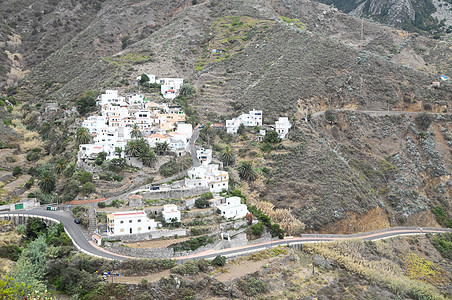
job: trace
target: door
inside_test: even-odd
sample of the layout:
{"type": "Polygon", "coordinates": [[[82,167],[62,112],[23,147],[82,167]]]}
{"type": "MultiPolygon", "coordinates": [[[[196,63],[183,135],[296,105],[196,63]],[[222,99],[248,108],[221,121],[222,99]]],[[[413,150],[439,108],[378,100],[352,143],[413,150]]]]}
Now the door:
{"type": "Polygon", "coordinates": [[[130,234],[132,234],[132,228],[130,228],[130,234]]]}

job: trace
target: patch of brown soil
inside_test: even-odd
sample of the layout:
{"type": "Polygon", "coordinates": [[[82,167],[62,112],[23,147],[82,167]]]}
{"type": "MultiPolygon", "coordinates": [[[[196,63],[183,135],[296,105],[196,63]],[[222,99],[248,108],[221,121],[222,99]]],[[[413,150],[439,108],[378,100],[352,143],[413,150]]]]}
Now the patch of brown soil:
{"type": "Polygon", "coordinates": [[[268,264],[279,258],[273,258],[269,260],[265,259],[258,261],[242,260],[232,263],[228,263],[225,267],[225,272],[221,273],[215,277],[216,279],[222,282],[227,282],[240,277],[259,271],[263,266],[268,264]]]}
{"type": "MultiPolygon", "coordinates": [[[[171,275],[170,274],[170,270],[166,270],[157,273],[153,273],[145,276],[121,276],[114,278],[114,282],[117,283],[130,283],[128,284],[135,283],[141,283],[142,280],[147,280],[147,282],[154,282],[159,280],[163,277],[171,275]]],[[[117,273],[121,274],[121,270],[117,273]]]]}
{"type": "Polygon", "coordinates": [[[353,233],[371,231],[390,227],[390,223],[386,214],[380,207],[376,207],[363,214],[359,214],[352,212],[348,212],[345,218],[333,223],[327,225],[322,229],[321,233],[326,233],[349,234],[353,233]]]}
{"type": "Polygon", "coordinates": [[[408,219],[403,225],[406,226],[410,226],[417,227],[415,226],[428,227],[441,227],[436,221],[436,219],[434,215],[433,215],[431,211],[421,211],[421,212],[411,215],[408,219]]]}

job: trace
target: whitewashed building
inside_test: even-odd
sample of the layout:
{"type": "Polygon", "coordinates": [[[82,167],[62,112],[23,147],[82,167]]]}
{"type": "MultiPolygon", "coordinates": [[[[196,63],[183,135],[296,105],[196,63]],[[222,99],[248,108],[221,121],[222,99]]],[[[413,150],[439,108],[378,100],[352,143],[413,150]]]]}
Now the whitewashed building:
{"type": "Polygon", "coordinates": [[[208,149],[202,148],[201,149],[197,149],[197,157],[201,164],[210,164],[210,163],[212,160],[212,149],[208,149]]]}
{"type": "Polygon", "coordinates": [[[185,180],[185,184],[187,188],[205,187],[209,187],[210,191],[214,193],[219,193],[224,190],[228,190],[228,185],[229,177],[228,172],[220,170],[218,164],[203,164],[198,167],[194,167],[190,169],[187,173],[189,178],[185,180]]]}
{"type": "Polygon", "coordinates": [[[289,131],[289,130],[292,126],[290,122],[287,117],[279,117],[278,121],[275,122],[275,129],[278,134],[279,138],[284,139],[285,139],[289,131]]]}
{"type": "Polygon", "coordinates": [[[237,133],[238,129],[242,123],[245,127],[249,127],[262,126],[263,117],[262,110],[257,110],[253,109],[253,110],[248,113],[249,114],[242,114],[236,118],[235,118],[231,120],[226,120],[226,127],[227,133],[233,134],[237,133]]]}
{"type": "Polygon", "coordinates": [[[162,216],[166,223],[172,223],[174,219],[176,223],[181,221],[181,212],[180,212],[175,204],[167,204],[169,205],[164,205],[162,213],[162,216]]]}
{"type": "Polygon", "coordinates": [[[239,197],[228,197],[230,198],[226,198],[226,203],[220,204],[217,207],[220,211],[221,216],[225,217],[227,219],[236,219],[245,217],[245,216],[248,212],[247,207],[245,204],[241,204],[241,198],[239,197]]]}
{"type": "Polygon", "coordinates": [[[120,212],[112,213],[107,215],[107,235],[117,235],[134,234],[150,232],[158,227],[158,223],[153,219],[149,219],[144,211],[127,211],[125,212],[120,212]]]}

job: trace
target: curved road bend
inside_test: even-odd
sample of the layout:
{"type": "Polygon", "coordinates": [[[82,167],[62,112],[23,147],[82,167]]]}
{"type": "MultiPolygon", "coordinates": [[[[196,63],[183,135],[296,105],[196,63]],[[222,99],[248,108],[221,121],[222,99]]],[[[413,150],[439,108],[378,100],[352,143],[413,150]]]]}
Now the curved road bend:
{"type": "Polygon", "coordinates": [[[21,211],[0,212],[0,215],[10,214],[17,215],[35,215],[52,218],[57,220],[62,223],[72,239],[76,247],[80,249],[85,253],[89,255],[101,257],[109,259],[122,260],[126,257],[105,251],[99,247],[95,247],[91,242],[91,238],[86,231],[82,229],[81,225],[74,223],[74,217],[67,212],[63,211],[49,211],[37,208],[33,209],[21,211]]]}
{"type": "MultiPolygon", "coordinates": [[[[401,228],[396,228],[359,234],[348,235],[312,234],[303,235],[300,237],[287,238],[280,240],[271,241],[253,245],[249,245],[218,250],[208,250],[187,256],[175,257],[175,259],[183,261],[189,259],[213,258],[218,255],[222,255],[228,257],[242,255],[282,245],[293,245],[297,244],[341,240],[356,238],[366,241],[371,241],[405,235],[413,235],[431,233],[438,233],[451,232],[451,229],[437,228],[401,228]]],[[[135,258],[112,253],[94,245],[91,241],[91,237],[82,229],[80,225],[74,223],[74,219],[69,213],[62,211],[47,211],[40,208],[35,209],[11,212],[1,212],[0,215],[10,214],[19,215],[37,215],[52,218],[62,222],[77,248],[79,248],[87,254],[109,259],[122,260],[129,258],[135,258]]]]}

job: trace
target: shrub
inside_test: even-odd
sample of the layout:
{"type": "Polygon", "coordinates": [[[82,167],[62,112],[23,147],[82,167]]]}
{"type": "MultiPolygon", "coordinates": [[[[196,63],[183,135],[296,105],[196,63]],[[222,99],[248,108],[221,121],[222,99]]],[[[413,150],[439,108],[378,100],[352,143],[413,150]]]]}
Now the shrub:
{"type": "Polygon", "coordinates": [[[433,244],[438,251],[440,252],[443,257],[449,260],[452,260],[452,233],[446,233],[442,234],[437,234],[433,239],[433,244]]]}
{"type": "Polygon", "coordinates": [[[225,265],[226,261],[226,257],[221,255],[217,255],[219,256],[216,256],[214,260],[211,261],[212,265],[218,266],[222,266],[221,267],[225,265]]]}
{"type": "Polygon", "coordinates": [[[107,205],[106,206],[105,202],[98,202],[98,207],[101,208],[105,208],[107,205]]]}
{"type": "Polygon", "coordinates": [[[274,130],[270,131],[267,131],[264,137],[264,142],[269,143],[278,143],[282,140],[279,137],[278,133],[274,130]]]}
{"type": "Polygon", "coordinates": [[[201,198],[199,198],[195,200],[195,207],[202,209],[203,208],[209,207],[209,201],[201,198]]]}
{"type": "Polygon", "coordinates": [[[433,116],[431,114],[427,113],[423,112],[425,113],[422,113],[417,116],[416,115],[415,121],[420,130],[425,131],[428,129],[433,120],[433,116]]]}
{"type": "Polygon", "coordinates": [[[18,176],[22,174],[23,173],[21,168],[20,166],[16,166],[13,168],[12,175],[14,176],[18,176]]]}
{"type": "Polygon", "coordinates": [[[170,270],[172,271],[170,272],[182,275],[194,275],[200,272],[197,262],[193,260],[189,260],[185,262],[184,263],[184,264],[176,266],[170,270]]]}
{"type": "Polygon", "coordinates": [[[22,251],[18,246],[11,244],[9,245],[2,245],[0,248],[0,257],[8,259],[13,261],[17,261],[19,258],[22,251]]]}
{"type": "Polygon", "coordinates": [[[79,181],[83,184],[88,182],[92,182],[93,178],[93,174],[87,171],[83,171],[80,175],[79,177],[79,181]]]}
{"type": "Polygon", "coordinates": [[[194,238],[193,238],[189,240],[171,245],[169,246],[172,247],[175,252],[178,251],[193,251],[199,248],[199,247],[207,245],[211,243],[214,243],[215,240],[213,236],[202,236],[194,238]]]}
{"type": "Polygon", "coordinates": [[[90,194],[94,192],[95,192],[95,185],[91,182],[88,182],[84,183],[81,189],[81,193],[84,195],[90,194]]]}
{"type": "Polygon", "coordinates": [[[240,282],[238,285],[239,289],[246,295],[250,297],[253,297],[258,295],[263,294],[268,292],[268,288],[266,283],[263,281],[255,277],[251,276],[248,277],[240,280],[240,282]]]}
{"type": "Polygon", "coordinates": [[[144,258],[142,259],[126,260],[121,263],[121,269],[125,270],[125,275],[134,275],[132,274],[145,275],[151,273],[155,273],[166,269],[170,269],[176,266],[176,261],[172,259],[152,259],[144,258]]]}
{"type": "Polygon", "coordinates": [[[81,97],[76,100],[76,106],[79,113],[83,115],[84,114],[90,111],[94,110],[94,109],[96,105],[96,101],[94,96],[92,92],[88,92],[84,95],[86,96],[81,97]]]}
{"type": "Polygon", "coordinates": [[[25,185],[26,189],[28,189],[32,187],[34,183],[34,179],[33,177],[31,178],[30,179],[26,181],[25,185]]]}
{"type": "Polygon", "coordinates": [[[255,224],[250,226],[250,230],[252,234],[253,235],[259,237],[261,236],[264,230],[264,225],[260,222],[259,222],[255,224]]]}

